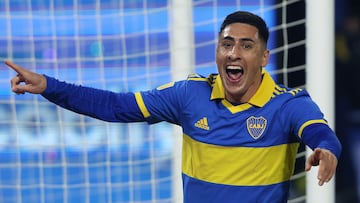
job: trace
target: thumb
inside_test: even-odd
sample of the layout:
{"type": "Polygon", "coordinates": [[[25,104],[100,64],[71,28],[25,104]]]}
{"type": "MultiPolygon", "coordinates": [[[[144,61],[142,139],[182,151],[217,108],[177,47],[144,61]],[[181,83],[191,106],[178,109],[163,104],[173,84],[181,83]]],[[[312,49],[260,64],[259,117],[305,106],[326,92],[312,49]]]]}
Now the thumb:
{"type": "Polygon", "coordinates": [[[310,170],[312,166],[311,161],[309,160],[311,160],[313,155],[312,155],[308,157],[305,164],[305,171],[310,171],[310,170]]]}
{"type": "Polygon", "coordinates": [[[321,149],[317,148],[313,151],[313,152],[307,159],[305,165],[305,171],[309,171],[310,170],[312,166],[316,166],[319,165],[319,159],[320,161],[319,157],[321,152],[321,149]]]}

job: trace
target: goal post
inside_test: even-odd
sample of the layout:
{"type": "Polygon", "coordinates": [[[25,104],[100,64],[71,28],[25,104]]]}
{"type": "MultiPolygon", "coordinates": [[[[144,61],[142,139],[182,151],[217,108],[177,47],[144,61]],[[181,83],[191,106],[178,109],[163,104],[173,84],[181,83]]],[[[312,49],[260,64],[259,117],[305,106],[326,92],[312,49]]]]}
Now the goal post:
{"type": "MultiPolygon", "coordinates": [[[[334,74],[334,0],[306,0],[306,16],[307,20],[306,35],[307,46],[306,57],[307,59],[306,66],[306,87],[312,97],[322,110],[331,127],[334,127],[334,120],[335,100],[334,93],[335,89],[334,74]]],[[[306,196],[307,203],[311,203],[324,202],[331,203],[335,202],[335,177],[329,182],[320,187],[317,178],[318,167],[314,167],[311,171],[307,173],[306,180],[306,196]]],[[[313,151],[308,148],[307,153],[308,155],[313,151]]]]}
{"type": "MultiPolygon", "coordinates": [[[[194,72],[195,63],[194,62],[194,35],[192,11],[192,0],[170,0],[170,22],[170,31],[170,39],[171,75],[173,81],[184,80],[190,73],[194,72]]],[[[183,196],[181,171],[182,157],[182,129],[178,126],[173,126],[173,151],[172,170],[173,178],[172,185],[173,203],[179,203],[183,202],[183,196]]]]}

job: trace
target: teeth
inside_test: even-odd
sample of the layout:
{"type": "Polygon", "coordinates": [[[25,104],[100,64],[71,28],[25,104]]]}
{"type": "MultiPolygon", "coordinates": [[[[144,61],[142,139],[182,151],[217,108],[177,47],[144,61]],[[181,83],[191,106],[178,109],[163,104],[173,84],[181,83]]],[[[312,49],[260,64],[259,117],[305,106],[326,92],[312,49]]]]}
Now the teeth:
{"type": "Polygon", "coordinates": [[[227,69],[234,70],[242,70],[242,67],[238,66],[227,66],[227,69]]]}
{"type": "Polygon", "coordinates": [[[227,66],[226,71],[227,74],[234,74],[243,73],[243,68],[239,66],[227,66]]]}

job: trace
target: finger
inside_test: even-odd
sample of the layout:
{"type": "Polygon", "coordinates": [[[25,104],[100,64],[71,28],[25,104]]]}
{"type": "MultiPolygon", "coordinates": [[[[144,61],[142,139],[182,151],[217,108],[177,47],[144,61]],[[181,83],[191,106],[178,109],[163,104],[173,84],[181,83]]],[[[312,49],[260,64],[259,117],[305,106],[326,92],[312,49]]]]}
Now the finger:
{"type": "Polygon", "coordinates": [[[320,160],[319,169],[318,173],[319,185],[323,185],[325,183],[330,181],[334,175],[336,170],[336,164],[337,166],[336,160],[337,160],[331,153],[327,153],[327,151],[321,150],[321,154],[319,156],[320,160]]]}
{"type": "Polygon", "coordinates": [[[316,166],[319,165],[319,150],[315,149],[311,155],[306,159],[305,167],[305,171],[309,171],[310,170],[312,166],[316,166]]]}
{"type": "Polygon", "coordinates": [[[22,76],[21,78],[19,74],[15,76],[10,80],[10,81],[12,85],[14,85],[18,84],[22,82],[24,82],[22,76]]]}
{"type": "Polygon", "coordinates": [[[305,171],[309,171],[310,170],[312,166],[311,161],[312,163],[311,158],[312,160],[312,155],[308,157],[305,164],[305,171]]]}
{"type": "Polygon", "coordinates": [[[313,155],[311,161],[311,165],[314,166],[318,166],[321,159],[321,154],[322,150],[320,148],[316,148],[313,153],[313,155]]]}
{"type": "Polygon", "coordinates": [[[319,181],[319,185],[321,186],[322,185],[326,182],[327,182],[328,178],[328,171],[327,173],[324,169],[324,166],[320,165],[318,173],[318,177],[317,177],[319,181]]]}
{"type": "Polygon", "coordinates": [[[17,65],[11,62],[12,61],[5,60],[4,63],[15,71],[19,74],[23,74],[25,71],[26,70],[17,65]]]}
{"type": "Polygon", "coordinates": [[[22,94],[26,92],[23,89],[22,85],[20,83],[22,82],[17,79],[19,77],[17,76],[11,80],[11,91],[18,94],[22,94]]]}
{"type": "Polygon", "coordinates": [[[318,148],[317,147],[314,151],[314,154],[317,159],[321,159],[320,158],[322,152],[322,149],[318,148]]]}
{"type": "Polygon", "coordinates": [[[319,175],[318,175],[319,177],[318,178],[325,182],[329,182],[331,180],[335,173],[335,169],[334,169],[335,167],[330,164],[331,163],[327,164],[327,165],[322,168],[324,169],[319,170],[319,175]]]}
{"type": "Polygon", "coordinates": [[[319,182],[318,184],[321,186],[325,183],[329,182],[332,178],[332,176],[327,176],[323,178],[318,178],[319,182]]]}
{"type": "Polygon", "coordinates": [[[18,74],[10,80],[11,88],[12,92],[19,94],[24,94],[26,91],[27,86],[25,79],[22,75],[18,74]]]}
{"type": "Polygon", "coordinates": [[[319,163],[318,175],[318,179],[322,181],[323,182],[324,182],[324,178],[327,176],[329,168],[329,160],[327,160],[325,155],[323,154],[321,150],[317,150],[319,163]]]}

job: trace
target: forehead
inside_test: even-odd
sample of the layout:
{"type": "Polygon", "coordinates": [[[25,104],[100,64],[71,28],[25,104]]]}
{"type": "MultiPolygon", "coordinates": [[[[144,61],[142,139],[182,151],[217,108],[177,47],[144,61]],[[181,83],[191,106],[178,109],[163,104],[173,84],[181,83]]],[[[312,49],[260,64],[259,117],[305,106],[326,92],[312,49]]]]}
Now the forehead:
{"type": "Polygon", "coordinates": [[[222,38],[226,38],[230,37],[235,39],[242,38],[249,38],[254,40],[259,39],[259,33],[258,29],[254,26],[248,24],[242,23],[232,23],[225,27],[220,36],[222,38]]]}

